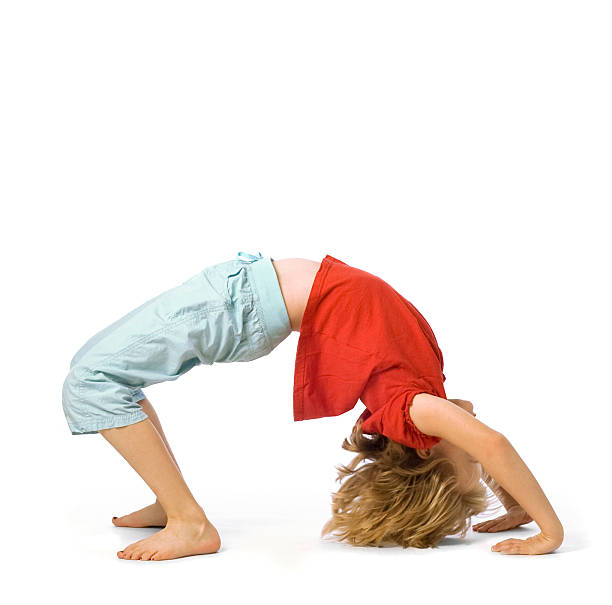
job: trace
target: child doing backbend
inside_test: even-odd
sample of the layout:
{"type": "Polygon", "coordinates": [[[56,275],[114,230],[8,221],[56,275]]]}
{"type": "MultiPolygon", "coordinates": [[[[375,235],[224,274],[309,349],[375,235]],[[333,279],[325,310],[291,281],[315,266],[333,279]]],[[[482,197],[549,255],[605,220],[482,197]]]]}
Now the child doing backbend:
{"type": "Polygon", "coordinates": [[[155,412],[142,389],[153,384],[176,379],[196,365],[253,360],[268,354],[293,331],[299,331],[294,373],[293,414],[296,421],[343,414],[361,400],[366,407],[342,447],[357,454],[350,464],[338,467],[341,486],[332,498],[332,516],[322,531],[354,545],[433,547],[447,535],[466,534],[471,516],[487,510],[489,502],[484,479],[507,510],[503,516],[474,526],[475,531],[497,532],[535,521],[541,532],[525,540],[511,539],[496,543],[491,550],[508,554],[543,554],[556,550],[563,541],[563,526],[532,473],[504,435],[478,420],[469,401],[445,398],[442,354],[429,324],[415,307],[383,280],[326,254],[321,263],[299,258],[277,259],[239,252],[236,259],[209,266],[180,285],[154,297],[89,339],[73,358],[62,391],[63,409],[72,434],[101,433],[138,473],[157,496],[156,503],[113,521],[116,526],[163,528],[158,533],[130,545],[116,554],[122,559],[161,560],[217,552],[221,547],[220,535],[186,485],[155,412]]]}

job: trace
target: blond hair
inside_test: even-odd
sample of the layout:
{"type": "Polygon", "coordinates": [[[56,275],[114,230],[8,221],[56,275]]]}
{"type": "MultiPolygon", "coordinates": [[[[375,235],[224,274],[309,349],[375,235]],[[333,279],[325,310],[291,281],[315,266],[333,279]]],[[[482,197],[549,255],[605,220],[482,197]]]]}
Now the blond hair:
{"type": "Polygon", "coordinates": [[[338,474],[337,481],[347,478],[336,493],[332,494],[332,517],[322,529],[321,536],[337,532],[336,538],[356,546],[381,546],[388,544],[420,548],[433,547],[446,536],[460,533],[464,538],[470,525],[470,517],[488,509],[494,500],[489,498],[486,486],[482,483],[467,491],[460,488],[455,465],[450,458],[442,456],[421,459],[414,449],[389,439],[381,434],[364,434],[361,429],[362,422],[358,421],[348,439],[343,439],[342,448],[357,454],[349,464],[337,466],[338,474]],[[359,462],[371,460],[358,468],[359,462]]]}

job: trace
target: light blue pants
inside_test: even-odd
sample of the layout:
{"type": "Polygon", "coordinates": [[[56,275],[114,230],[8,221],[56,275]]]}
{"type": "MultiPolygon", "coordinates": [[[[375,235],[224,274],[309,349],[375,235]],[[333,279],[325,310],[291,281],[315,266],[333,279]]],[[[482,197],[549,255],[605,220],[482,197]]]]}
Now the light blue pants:
{"type": "Polygon", "coordinates": [[[102,429],[125,426],[144,420],[147,416],[138,402],[146,397],[141,389],[160,382],[174,380],[197,365],[221,362],[250,361],[268,354],[291,333],[290,322],[271,257],[239,252],[236,259],[207,267],[180,285],[166,291],[133,310],[89,339],[74,356],[70,363],[70,370],[63,384],[62,397],[63,409],[69,427],[73,435],[95,433],[102,429]]]}

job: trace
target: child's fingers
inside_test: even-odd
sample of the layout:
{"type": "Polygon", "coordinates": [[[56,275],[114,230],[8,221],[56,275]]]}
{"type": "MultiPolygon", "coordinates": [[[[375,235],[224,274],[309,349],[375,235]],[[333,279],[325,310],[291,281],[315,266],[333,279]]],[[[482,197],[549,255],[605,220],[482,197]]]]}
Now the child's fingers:
{"type": "Polygon", "coordinates": [[[546,552],[546,550],[539,551],[537,548],[533,548],[527,540],[513,539],[509,539],[494,545],[491,550],[495,552],[499,552],[503,554],[516,555],[540,554],[540,552],[546,552]]]}
{"type": "Polygon", "coordinates": [[[477,524],[473,526],[474,531],[483,532],[492,532],[503,531],[511,529],[531,520],[529,517],[525,517],[524,511],[514,510],[494,519],[490,519],[486,521],[477,524]]]}
{"type": "Polygon", "coordinates": [[[492,551],[507,554],[537,555],[552,552],[561,544],[562,540],[550,538],[541,533],[525,540],[512,538],[498,543],[491,547],[492,551]]]}
{"type": "Polygon", "coordinates": [[[491,519],[484,521],[474,525],[472,526],[475,528],[481,527],[488,526],[495,523],[496,521],[496,519],[491,519]]]}
{"type": "Polygon", "coordinates": [[[490,526],[490,522],[483,522],[473,526],[473,530],[476,531],[484,531],[490,526]]]}
{"type": "Polygon", "coordinates": [[[472,526],[475,528],[484,527],[494,524],[498,521],[499,517],[494,519],[489,519],[478,523],[472,526]]]}
{"type": "Polygon", "coordinates": [[[491,533],[501,531],[503,531],[504,528],[500,526],[490,525],[491,526],[487,526],[479,528],[475,528],[475,531],[482,533],[491,532],[491,533]]]}
{"type": "Polygon", "coordinates": [[[502,531],[506,529],[510,528],[510,524],[505,523],[501,520],[496,519],[483,522],[473,526],[473,531],[484,532],[490,531],[491,532],[502,531]]]}
{"type": "Polygon", "coordinates": [[[511,553],[515,553],[525,547],[525,540],[515,539],[511,538],[498,543],[493,546],[491,550],[498,552],[511,553]]]}

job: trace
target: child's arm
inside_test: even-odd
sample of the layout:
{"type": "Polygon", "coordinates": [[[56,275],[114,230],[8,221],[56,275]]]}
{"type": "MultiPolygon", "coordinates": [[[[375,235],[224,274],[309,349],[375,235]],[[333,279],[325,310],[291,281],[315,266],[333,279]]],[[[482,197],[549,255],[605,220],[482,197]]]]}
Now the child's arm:
{"type": "Polygon", "coordinates": [[[424,393],[415,396],[410,407],[410,416],[413,422],[423,433],[440,437],[461,448],[480,462],[483,468],[527,513],[539,526],[541,533],[525,540],[509,539],[494,545],[491,550],[512,554],[545,554],[553,551],[561,545],[564,536],[563,527],[540,485],[507,438],[478,420],[470,413],[442,398],[424,393]]]}
{"type": "MultiPolygon", "coordinates": [[[[483,470],[482,478],[488,486],[493,492],[507,511],[504,515],[473,525],[473,530],[480,532],[496,532],[511,529],[534,521],[523,509],[510,494],[503,489],[487,472],[483,470]]],[[[449,398],[448,400],[475,416],[472,402],[466,400],[449,398]]]]}
{"type": "Polygon", "coordinates": [[[488,486],[494,493],[507,511],[508,511],[512,508],[520,507],[520,504],[500,485],[483,469],[483,479],[488,486]]]}
{"type": "Polygon", "coordinates": [[[489,487],[495,494],[505,508],[507,512],[500,516],[480,522],[472,526],[473,531],[487,533],[505,531],[534,521],[527,513],[487,472],[483,470],[483,479],[489,487]]]}

